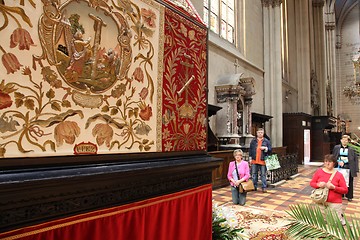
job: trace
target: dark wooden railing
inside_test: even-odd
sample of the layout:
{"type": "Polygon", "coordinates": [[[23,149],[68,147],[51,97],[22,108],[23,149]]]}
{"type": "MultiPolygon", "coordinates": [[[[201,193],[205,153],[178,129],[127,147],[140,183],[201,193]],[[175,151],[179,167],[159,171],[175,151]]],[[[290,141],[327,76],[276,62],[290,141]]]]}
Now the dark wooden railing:
{"type": "Polygon", "coordinates": [[[278,182],[282,180],[286,180],[290,178],[290,176],[294,175],[298,173],[298,166],[297,161],[298,155],[296,154],[288,154],[286,155],[277,157],[279,158],[279,160],[281,168],[270,171],[268,171],[267,176],[268,181],[273,184],[278,182]]]}

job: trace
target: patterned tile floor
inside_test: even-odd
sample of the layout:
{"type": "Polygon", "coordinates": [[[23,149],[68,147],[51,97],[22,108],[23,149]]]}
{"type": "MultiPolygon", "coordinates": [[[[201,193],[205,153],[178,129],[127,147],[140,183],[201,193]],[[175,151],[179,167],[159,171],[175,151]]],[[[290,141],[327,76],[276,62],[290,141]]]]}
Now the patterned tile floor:
{"type": "MultiPolygon", "coordinates": [[[[311,203],[310,194],[312,189],[309,184],[313,174],[318,167],[317,166],[299,165],[299,174],[296,178],[289,180],[282,184],[275,187],[269,187],[267,193],[262,193],[262,191],[250,192],[247,195],[246,205],[250,206],[254,206],[283,211],[289,209],[289,205],[301,203],[311,203]]],[[[354,197],[352,202],[348,202],[347,200],[343,200],[345,211],[345,213],[348,217],[360,219],[360,173],[354,180],[354,197]]],[[[231,202],[231,197],[230,186],[225,187],[213,190],[213,199],[220,204],[228,203],[231,202]]]]}

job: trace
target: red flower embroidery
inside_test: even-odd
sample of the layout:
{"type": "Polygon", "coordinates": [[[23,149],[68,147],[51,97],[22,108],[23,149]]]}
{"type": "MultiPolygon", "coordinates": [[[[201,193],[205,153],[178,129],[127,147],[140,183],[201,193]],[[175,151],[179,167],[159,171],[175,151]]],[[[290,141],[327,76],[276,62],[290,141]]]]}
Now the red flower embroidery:
{"type": "Polygon", "coordinates": [[[144,100],[147,96],[148,94],[148,89],[145,87],[144,87],[139,94],[140,97],[142,97],[140,98],[144,100]]]}
{"type": "Polygon", "coordinates": [[[92,131],[93,136],[96,136],[96,140],[98,145],[101,146],[105,141],[106,146],[109,147],[110,147],[110,143],[113,137],[113,130],[108,124],[104,124],[98,123],[100,124],[96,124],[92,131]]]}
{"type": "Polygon", "coordinates": [[[143,83],[144,79],[144,75],[142,69],[139,67],[137,67],[134,72],[133,75],[133,76],[135,79],[136,80],[139,82],[143,83]]]}
{"type": "Polygon", "coordinates": [[[2,57],[2,62],[5,67],[7,71],[7,74],[17,72],[15,71],[19,70],[22,65],[19,62],[15,55],[11,53],[4,53],[2,57]]]}
{"type": "Polygon", "coordinates": [[[23,75],[31,75],[31,71],[29,67],[26,66],[26,68],[25,66],[22,72],[23,75]]]}
{"type": "Polygon", "coordinates": [[[30,46],[35,46],[33,41],[28,31],[22,28],[18,28],[16,29],[15,29],[10,38],[10,47],[13,48],[17,46],[18,45],[20,50],[25,50],[23,49],[29,50],[30,48],[30,46]]]}
{"type": "Polygon", "coordinates": [[[152,115],[152,110],[151,106],[147,105],[147,106],[144,104],[140,104],[139,106],[141,110],[140,111],[139,115],[142,120],[147,121],[149,120],[152,115]]]}
{"type": "Polygon", "coordinates": [[[0,93],[0,109],[2,109],[10,107],[12,105],[12,101],[10,95],[2,92],[1,90],[0,93]]]}
{"type": "Polygon", "coordinates": [[[80,133],[80,129],[77,124],[76,122],[70,121],[65,121],[60,123],[55,127],[54,131],[54,135],[57,145],[57,146],[61,146],[63,143],[64,140],[67,144],[73,144],[75,141],[76,137],[78,137],[80,133]]]}
{"type": "Polygon", "coordinates": [[[154,28],[155,26],[156,28],[155,23],[156,16],[155,14],[151,9],[147,10],[143,8],[141,10],[141,14],[144,19],[144,22],[148,24],[149,26],[154,28]]]}

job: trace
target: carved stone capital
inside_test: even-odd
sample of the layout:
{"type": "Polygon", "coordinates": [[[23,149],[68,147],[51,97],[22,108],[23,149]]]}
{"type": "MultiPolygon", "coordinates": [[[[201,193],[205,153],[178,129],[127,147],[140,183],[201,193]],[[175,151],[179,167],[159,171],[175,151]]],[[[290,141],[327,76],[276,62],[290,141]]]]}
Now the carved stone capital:
{"type": "Polygon", "coordinates": [[[329,30],[330,31],[335,29],[335,22],[326,22],[325,25],[325,30],[329,30]]]}
{"type": "Polygon", "coordinates": [[[239,84],[245,91],[244,97],[246,101],[246,99],[249,99],[251,102],[252,100],[252,96],[256,94],[255,89],[254,82],[255,82],[254,78],[250,77],[246,77],[248,78],[242,78],[239,80],[239,84]]]}
{"type": "Polygon", "coordinates": [[[282,3],[282,0],[273,0],[272,2],[272,6],[275,7],[280,7],[282,3]]]}
{"type": "Polygon", "coordinates": [[[314,8],[315,7],[321,7],[322,8],[324,6],[325,0],[313,0],[312,4],[314,8]]]}
{"type": "Polygon", "coordinates": [[[270,6],[270,4],[271,0],[261,0],[263,7],[267,7],[266,8],[270,6]]]}
{"type": "Polygon", "coordinates": [[[245,97],[244,103],[247,107],[248,106],[252,104],[254,102],[251,100],[254,100],[250,97],[246,98],[245,97]]]}
{"type": "Polygon", "coordinates": [[[263,7],[267,7],[266,8],[271,6],[272,7],[279,7],[281,5],[282,1],[283,0],[262,0],[262,3],[263,7]]]}
{"type": "Polygon", "coordinates": [[[244,88],[242,86],[236,85],[223,85],[219,86],[215,86],[215,88],[217,95],[217,101],[220,103],[228,101],[228,100],[233,101],[238,101],[240,97],[240,96],[245,94],[244,88]]]}

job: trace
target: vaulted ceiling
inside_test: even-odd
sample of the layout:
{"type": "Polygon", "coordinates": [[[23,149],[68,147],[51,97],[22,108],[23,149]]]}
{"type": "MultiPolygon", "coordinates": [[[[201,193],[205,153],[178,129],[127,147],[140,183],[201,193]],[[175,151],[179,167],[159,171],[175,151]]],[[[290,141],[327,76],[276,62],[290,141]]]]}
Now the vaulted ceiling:
{"type": "Polygon", "coordinates": [[[357,2],[359,7],[360,3],[360,0],[328,0],[330,6],[334,3],[335,10],[336,22],[338,22],[342,20],[352,8],[356,6],[356,4],[357,2]]]}

